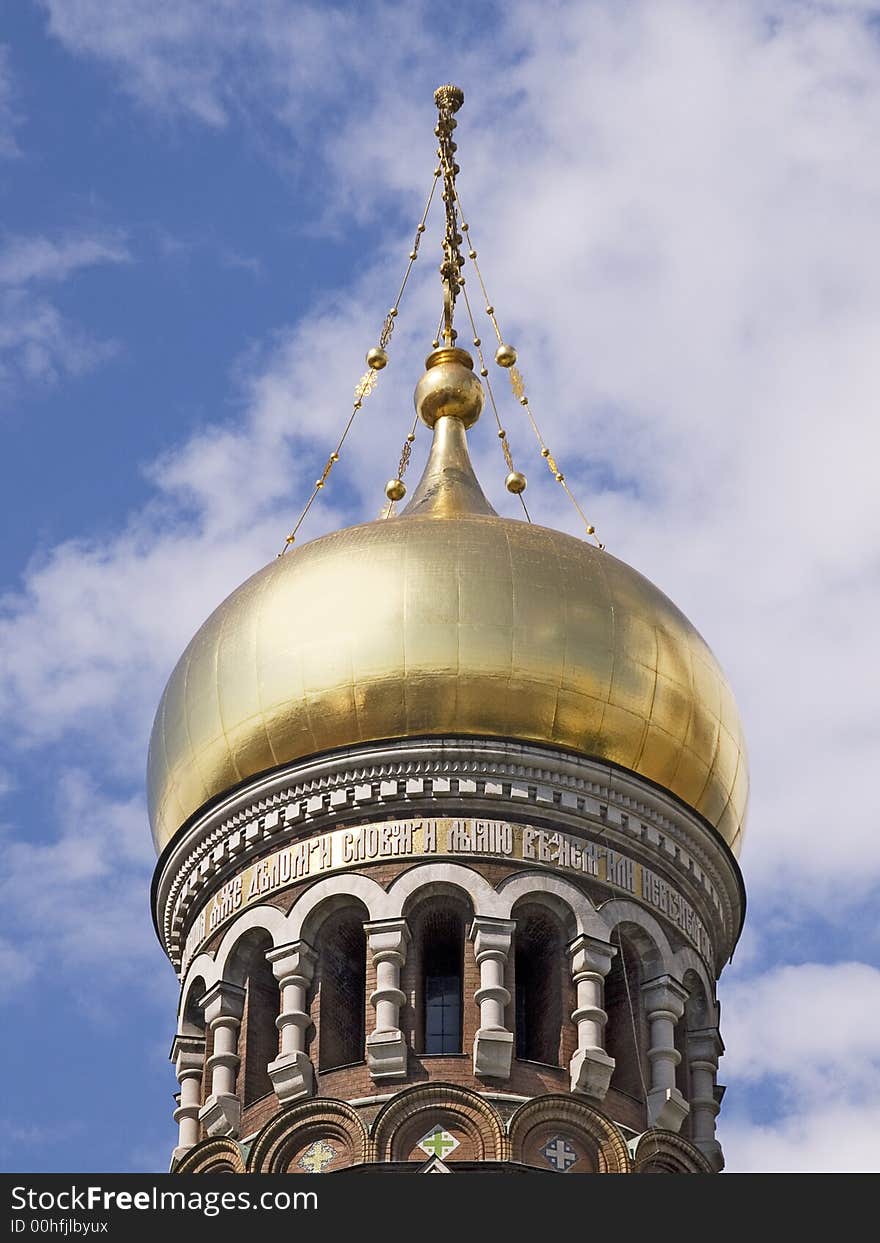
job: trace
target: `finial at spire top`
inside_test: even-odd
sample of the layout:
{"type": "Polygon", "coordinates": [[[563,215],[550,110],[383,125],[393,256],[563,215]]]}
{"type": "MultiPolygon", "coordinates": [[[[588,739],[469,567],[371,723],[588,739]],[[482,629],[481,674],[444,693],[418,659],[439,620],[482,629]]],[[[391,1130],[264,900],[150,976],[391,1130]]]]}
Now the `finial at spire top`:
{"type": "Polygon", "coordinates": [[[464,94],[460,87],[453,84],[445,84],[437,88],[434,94],[434,100],[438,110],[454,113],[460,109],[464,101],[464,94]]]}

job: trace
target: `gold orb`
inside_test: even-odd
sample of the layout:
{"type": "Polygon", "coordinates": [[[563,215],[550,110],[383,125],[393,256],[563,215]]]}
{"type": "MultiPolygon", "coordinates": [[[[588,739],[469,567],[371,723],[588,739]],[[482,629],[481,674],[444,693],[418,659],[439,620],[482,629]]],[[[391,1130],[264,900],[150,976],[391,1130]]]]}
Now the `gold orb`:
{"type": "Polygon", "coordinates": [[[514,494],[520,494],[526,489],[527,483],[526,476],[520,472],[516,471],[512,471],[506,476],[505,485],[508,491],[514,494]]]}
{"type": "Polygon", "coordinates": [[[390,501],[395,502],[402,500],[406,493],[406,487],[401,479],[397,478],[388,481],[385,486],[385,494],[390,501]]]}
{"type": "Polygon", "coordinates": [[[495,361],[500,367],[507,368],[513,367],[517,360],[517,351],[511,346],[502,342],[496,351],[495,356],[495,361]]]}
{"type": "Polygon", "coordinates": [[[374,371],[378,371],[384,368],[388,362],[388,356],[386,351],[380,347],[373,347],[368,352],[366,356],[366,361],[369,367],[374,371]]]}
{"type": "Polygon", "coordinates": [[[427,369],[417,385],[415,393],[415,406],[421,420],[429,427],[433,427],[439,418],[449,415],[459,418],[467,429],[478,420],[483,405],[484,395],[482,385],[473,371],[473,361],[466,351],[453,347],[437,349],[426,360],[427,369]]]}

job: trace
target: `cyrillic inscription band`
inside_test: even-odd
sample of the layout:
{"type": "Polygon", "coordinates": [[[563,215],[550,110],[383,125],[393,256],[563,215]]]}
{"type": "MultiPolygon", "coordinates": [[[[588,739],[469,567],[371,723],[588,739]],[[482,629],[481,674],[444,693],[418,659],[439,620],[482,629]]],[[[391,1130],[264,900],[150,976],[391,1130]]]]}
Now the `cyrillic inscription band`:
{"type": "Polygon", "coordinates": [[[187,937],[183,962],[184,970],[204,940],[241,909],[292,883],[338,870],[395,858],[483,856],[520,861],[592,878],[642,901],[673,923],[710,962],[713,947],[702,921],[681,894],[659,876],[636,861],[606,845],[558,831],[494,820],[428,818],[390,821],[334,830],[289,844],[248,867],[224,884],[198,913],[187,937]]]}

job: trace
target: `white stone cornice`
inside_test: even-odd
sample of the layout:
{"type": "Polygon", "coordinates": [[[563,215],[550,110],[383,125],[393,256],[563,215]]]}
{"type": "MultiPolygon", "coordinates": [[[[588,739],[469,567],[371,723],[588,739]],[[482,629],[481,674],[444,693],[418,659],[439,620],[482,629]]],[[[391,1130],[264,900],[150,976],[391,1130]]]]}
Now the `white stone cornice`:
{"type": "Polygon", "coordinates": [[[158,880],[157,913],[167,951],[179,967],[187,927],[203,898],[248,861],[279,844],[341,825],[389,816],[472,814],[548,823],[566,831],[601,832],[603,840],[621,850],[636,850],[647,866],[674,876],[677,887],[711,924],[720,966],[731,952],[739,928],[741,893],[738,869],[716,835],[672,798],[632,775],[591,760],[530,745],[493,740],[425,739],[351,749],[323,759],[295,764],[255,781],[194,821],[168,855],[158,880]]]}

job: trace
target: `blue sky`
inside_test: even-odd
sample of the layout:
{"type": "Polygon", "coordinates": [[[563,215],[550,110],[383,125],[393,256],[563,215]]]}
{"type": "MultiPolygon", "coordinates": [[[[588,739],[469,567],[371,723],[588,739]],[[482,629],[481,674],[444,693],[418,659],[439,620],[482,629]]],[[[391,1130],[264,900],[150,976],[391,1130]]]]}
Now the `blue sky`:
{"type": "MultiPolygon", "coordinates": [[[[876,498],[880,219],[880,40],[871,3],[677,0],[453,6],[445,30],[429,5],[308,6],[281,0],[19,0],[0,15],[0,410],[4,440],[0,621],[0,995],[4,1065],[11,1069],[0,1131],[0,1167],[37,1170],[164,1170],[174,1138],[170,1044],[177,988],[148,922],[152,862],[142,776],[152,714],[175,658],[215,603],[277,551],[349,411],[352,392],[396,290],[434,168],[432,89],[446,79],[462,84],[461,190],[492,297],[519,356],[544,433],[609,549],[643,571],[686,610],[726,667],[743,712],[752,755],[753,793],[743,867],[751,901],[743,941],[721,984],[727,1093],[719,1127],[731,1170],[877,1168],[880,842],[872,793],[877,757],[878,508],[876,498]]],[[[411,392],[437,318],[435,215],[392,341],[392,358],[305,533],[377,515],[410,418],[411,392]]],[[[501,408],[535,520],[578,533],[576,518],[542,468],[517,407],[501,408]]],[[[486,422],[471,437],[481,479],[500,509],[509,505],[497,442],[486,422]]]]}

